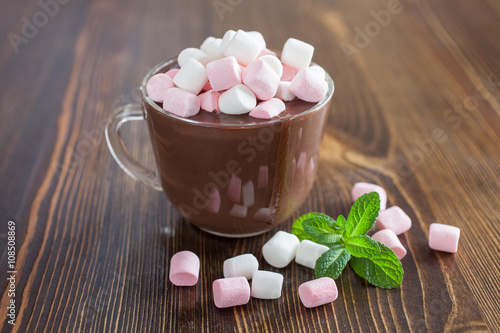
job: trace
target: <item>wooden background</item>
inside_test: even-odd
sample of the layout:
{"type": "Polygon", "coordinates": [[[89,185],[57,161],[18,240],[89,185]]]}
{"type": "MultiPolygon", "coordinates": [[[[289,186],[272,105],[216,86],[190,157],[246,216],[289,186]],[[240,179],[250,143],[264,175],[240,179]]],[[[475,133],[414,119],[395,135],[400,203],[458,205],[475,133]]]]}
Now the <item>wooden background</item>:
{"type": "MultiPolygon", "coordinates": [[[[260,332],[395,331],[425,332],[500,331],[500,267],[499,260],[500,212],[500,3],[496,1],[391,1],[305,1],[223,0],[213,1],[117,0],[67,1],[45,13],[38,1],[2,1],[0,7],[0,157],[0,323],[2,332],[12,331],[219,332],[242,331],[260,332]],[[316,45],[315,60],[326,68],[337,84],[320,157],[318,178],[310,196],[294,217],[314,210],[333,215],[346,214],[350,207],[350,189],[356,181],[374,182],[388,189],[389,205],[400,205],[413,219],[413,229],[400,237],[409,254],[402,261],[405,272],[402,287],[387,291],[371,287],[347,268],[337,281],[340,296],[334,303],[313,309],[305,309],[298,299],[298,284],[313,278],[313,271],[293,263],[280,271],[267,265],[261,255],[261,246],[275,232],[240,240],[217,238],[188,225],[162,194],[133,181],[117,166],[107,149],[103,131],[104,122],[115,107],[138,100],[137,87],[147,71],[158,62],[176,55],[182,48],[199,45],[207,35],[221,36],[228,29],[261,30],[271,48],[279,49],[290,35],[316,45]],[[211,281],[222,276],[222,263],[226,258],[250,251],[260,258],[261,268],[282,272],[285,277],[283,296],[277,300],[251,299],[249,305],[221,310],[213,305],[211,281]],[[177,288],[168,282],[168,261],[175,252],[187,249],[199,254],[202,264],[199,283],[194,288],[177,288]],[[462,231],[457,255],[430,251],[427,245],[428,227],[433,221],[458,226],[462,231]],[[16,326],[7,324],[7,221],[16,222],[16,326]],[[394,12],[385,26],[376,23],[373,14],[389,8],[394,12]],[[37,23],[39,28],[29,31],[26,22],[37,23]],[[368,27],[369,37],[355,37],[368,27]],[[20,44],[10,42],[15,33],[20,44]]],[[[153,165],[146,125],[132,123],[126,132],[128,149],[144,163],[153,165]]],[[[278,229],[290,231],[292,218],[278,229]]]]}

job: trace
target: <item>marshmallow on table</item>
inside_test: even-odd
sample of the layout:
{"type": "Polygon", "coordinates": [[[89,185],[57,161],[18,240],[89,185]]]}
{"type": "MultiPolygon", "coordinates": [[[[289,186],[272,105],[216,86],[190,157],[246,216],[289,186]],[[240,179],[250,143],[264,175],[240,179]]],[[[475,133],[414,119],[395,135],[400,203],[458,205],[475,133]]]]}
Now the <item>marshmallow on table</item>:
{"type": "Polygon", "coordinates": [[[212,90],[210,90],[197,96],[199,98],[200,104],[201,109],[202,109],[209,112],[218,111],[218,101],[220,94],[219,92],[212,90]]]}
{"type": "Polygon", "coordinates": [[[298,247],[300,243],[299,239],[293,234],[282,231],[278,231],[271,239],[264,244],[262,251],[263,256],[267,263],[277,268],[282,268],[288,265],[294,258],[296,254],[298,247]]]}
{"type": "Polygon", "coordinates": [[[251,296],[255,298],[264,299],[275,299],[281,297],[282,286],[283,282],[283,274],[267,271],[257,270],[253,275],[252,279],[251,296]]]}
{"type": "Polygon", "coordinates": [[[286,109],[285,104],[280,99],[276,98],[272,98],[258,104],[254,109],[250,111],[249,115],[252,117],[262,119],[270,119],[278,115],[286,109]]]}
{"type": "Polygon", "coordinates": [[[303,68],[298,71],[291,81],[290,90],[294,95],[303,100],[308,102],[315,103],[319,102],[323,99],[327,92],[328,88],[328,84],[324,78],[322,78],[315,73],[311,71],[307,68],[303,68]]]}
{"type": "Polygon", "coordinates": [[[290,88],[291,82],[287,81],[281,81],[278,87],[275,97],[280,99],[284,101],[289,101],[294,100],[295,96],[294,94],[290,92],[290,88]]]}
{"type": "Polygon", "coordinates": [[[313,56],[314,51],[314,47],[309,44],[294,38],[289,38],[285,43],[282,52],[281,57],[282,63],[298,69],[301,69],[309,67],[313,56]]]}
{"type": "Polygon", "coordinates": [[[258,270],[259,263],[256,257],[252,254],[242,254],[224,261],[223,269],[225,278],[242,276],[248,279],[252,279],[253,274],[258,270]]]}
{"type": "Polygon", "coordinates": [[[283,65],[283,73],[281,77],[281,81],[291,81],[295,75],[296,75],[299,70],[293,67],[289,66],[285,64],[281,64],[283,65]]]}
{"type": "Polygon", "coordinates": [[[197,283],[199,274],[200,266],[200,261],[197,255],[190,251],[182,251],[173,255],[171,259],[170,264],[169,278],[172,283],[177,286],[193,286],[197,283]]]}
{"type": "Polygon", "coordinates": [[[254,94],[249,88],[242,84],[239,84],[222,93],[219,98],[219,109],[222,113],[235,115],[240,114],[244,114],[249,112],[254,109],[257,103],[256,98],[254,94]]]}
{"type": "Polygon", "coordinates": [[[169,70],[165,73],[165,74],[172,78],[173,79],[175,75],[176,75],[179,70],[179,68],[173,68],[169,70]]]}
{"type": "Polygon", "coordinates": [[[234,56],[238,62],[245,66],[246,66],[256,59],[260,53],[262,49],[261,44],[253,37],[242,30],[238,30],[233,37],[227,46],[224,51],[224,56],[234,56]]]}
{"type": "Polygon", "coordinates": [[[182,89],[176,87],[168,89],[164,97],[163,104],[163,109],[176,115],[186,118],[191,117],[199,113],[200,107],[200,101],[197,95],[191,93],[182,89]]]}
{"type": "Polygon", "coordinates": [[[242,80],[245,85],[252,90],[252,91],[259,100],[267,100],[275,96],[279,85],[280,79],[279,77],[270,65],[265,61],[261,59],[258,59],[247,66],[242,74],[242,80]]]}
{"type": "Polygon", "coordinates": [[[410,218],[399,206],[393,206],[380,212],[375,225],[375,228],[380,229],[389,229],[393,231],[397,236],[407,231],[411,228],[412,223],[410,218]]]}
{"type": "Polygon", "coordinates": [[[241,70],[237,61],[235,57],[231,56],[209,62],[206,66],[206,70],[207,76],[213,90],[220,91],[229,89],[238,84],[241,84],[241,70]]]}
{"type": "Polygon", "coordinates": [[[265,40],[263,36],[260,32],[256,31],[247,31],[246,33],[252,37],[256,40],[258,41],[262,48],[263,49],[267,48],[266,47],[266,43],[265,40]]]}
{"type": "Polygon", "coordinates": [[[179,53],[177,60],[178,63],[181,68],[186,64],[189,59],[194,59],[198,61],[203,65],[206,65],[210,60],[209,56],[205,53],[199,49],[195,48],[186,48],[179,53]]]}
{"type": "Polygon", "coordinates": [[[283,74],[283,66],[281,62],[278,57],[271,55],[265,55],[260,57],[257,59],[265,61],[276,73],[280,79],[283,74]]]}
{"type": "Polygon", "coordinates": [[[458,244],[460,235],[460,230],[458,227],[436,223],[431,223],[429,230],[429,247],[434,250],[452,253],[456,253],[458,248],[458,244]]]}
{"type": "Polygon", "coordinates": [[[385,190],[381,187],[377,185],[368,183],[360,182],[356,183],[355,183],[352,189],[352,200],[355,201],[364,194],[372,192],[376,192],[379,194],[380,200],[380,210],[382,211],[386,209],[387,201],[387,194],[385,190]]]}
{"type": "Polygon", "coordinates": [[[192,93],[196,95],[200,92],[208,80],[208,79],[205,67],[198,61],[190,57],[186,62],[182,68],[176,74],[173,79],[173,83],[178,87],[192,93]]]}
{"type": "Polygon", "coordinates": [[[310,308],[316,307],[322,305],[329,303],[337,299],[338,295],[338,290],[335,282],[332,278],[326,277],[320,278],[303,283],[299,287],[299,296],[301,301],[305,307],[310,308]]]}
{"type": "Polygon", "coordinates": [[[167,90],[174,87],[174,84],[171,77],[166,74],[161,73],[153,76],[148,80],[147,85],[147,92],[149,97],[154,101],[159,103],[163,103],[164,96],[167,90]]]}
{"type": "Polygon", "coordinates": [[[396,234],[392,230],[388,229],[384,229],[379,231],[372,235],[372,239],[373,239],[385,245],[395,252],[396,256],[401,260],[405,256],[407,252],[405,248],[404,248],[396,234]]]}
{"type": "Polygon", "coordinates": [[[221,308],[225,308],[234,306],[243,305],[248,303],[250,298],[250,286],[247,279],[244,277],[232,277],[230,278],[218,279],[214,281],[212,285],[214,300],[216,307],[221,308]]]}
{"type": "Polygon", "coordinates": [[[299,264],[307,267],[313,269],[315,268],[315,264],[318,258],[327,251],[330,249],[327,246],[316,243],[309,240],[303,240],[299,245],[297,249],[295,261],[299,264]]]}
{"type": "Polygon", "coordinates": [[[202,51],[212,60],[221,58],[223,55],[221,51],[220,52],[220,48],[222,41],[222,39],[210,36],[206,38],[202,44],[201,43],[200,50],[202,51]]]}

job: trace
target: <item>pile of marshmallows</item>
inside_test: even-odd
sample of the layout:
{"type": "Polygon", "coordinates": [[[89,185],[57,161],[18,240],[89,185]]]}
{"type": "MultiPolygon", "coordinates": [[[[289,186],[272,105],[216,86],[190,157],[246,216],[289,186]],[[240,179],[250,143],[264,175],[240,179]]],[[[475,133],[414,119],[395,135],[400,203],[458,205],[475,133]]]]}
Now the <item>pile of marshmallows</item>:
{"type": "MultiPolygon", "coordinates": [[[[265,299],[275,299],[281,297],[283,275],[276,272],[258,270],[259,262],[253,254],[243,254],[226,260],[223,267],[224,278],[215,280],[212,285],[215,306],[219,308],[224,308],[247,304],[251,297],[265,299]],[[251,288],[248,280],[252,279],[251,288]]],[[[381,186],[360,182],[355,184],[352,190],[352,197],[354,201],[365,193],[377,192],[381,200],[381,211],[374,227],[379,230],[371,237],[391,248],[401,260],[406,254],[406,250],[401,244],[397,236],[409,230],[411,226],[411,220],[400,207],[394,206],[386,210],[387,200],[387,193],[381,186]]],[[[262,248],[262,254],[267,263],[276,268],[284,268],[294,259],[299,264],[314,269],[316,261],[329,247],[307,240],[300,242],[296,235],[279,230],[262,248]]],[[[305,307],[310,308],[330,303],[338,297],[338,291],[335,281],[327,276],[302,283],[298,289],[300,299],[305,307]]],[[[197,255],[189,251],[182,251],[177,253],[171,258],[169,278],[174,285],[181,286],[192,286],[197,284],[200,266],[200,262],[197,255]]],[[[430,227],[429,234],[429,245],[431,249],[453,253],[457,252],[460,229],[456,227],[437,223],[433,223],[430,227]]]]}
{"type": "Polygon", "coordinates": [[[292,100],[296,97],[307,102],[316,103],[323,99],[328,89],[328,85],[325,79],[325,71],[318,65],[310,66],[314,51],[314,46],[290,37],[284,45],[280,60],[273,51],[268,50],[262,34],[256,31],[228,30],[222,38],[208,37],[199,48],[188,48],[181,51],[177,59],[180,69],[174,69],[152,76],[147,83],[147,93],[152,100],[158,103],[162,103],[165,110],[182,117],[192,117],[199,113],[200,109],[210,112],[220,112],[233,115],[248,114],[253,117],[263,119],[270,119],[285,110],[284,102],[292,100]]]}

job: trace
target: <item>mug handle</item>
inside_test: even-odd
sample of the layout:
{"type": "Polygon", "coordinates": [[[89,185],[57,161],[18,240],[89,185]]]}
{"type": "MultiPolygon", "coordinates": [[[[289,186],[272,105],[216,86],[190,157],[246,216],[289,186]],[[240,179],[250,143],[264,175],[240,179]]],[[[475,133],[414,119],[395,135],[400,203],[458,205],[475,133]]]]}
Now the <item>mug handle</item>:
{"type": "Polygon", "coordinates": [[[130,155],[124,144],[120,134],[120,129],[123,124],[130,121],[145,120],[144,115],[144,110],[142,104],[127,104],[115,110],[109,118],[108,118],[105,129],[105,135],[109,150],[117,163],[126,173],[134,179],[159,191],[162,191],[160,180],[157,172],[150,170],[139,164],[139,162],[130,155]]]}

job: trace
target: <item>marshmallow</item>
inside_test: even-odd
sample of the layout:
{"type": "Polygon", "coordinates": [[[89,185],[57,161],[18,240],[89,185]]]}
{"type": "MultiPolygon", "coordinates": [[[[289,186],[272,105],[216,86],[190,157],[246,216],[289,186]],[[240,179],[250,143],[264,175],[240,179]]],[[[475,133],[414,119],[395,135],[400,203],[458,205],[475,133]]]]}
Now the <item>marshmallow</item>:
{"type": "Polygon", "coordinates": [[[225,308],[234,306],[243,305],[248,303],[250,299],[250,286],[247,279],[244,277],[232,277],[230,278],[218,279],[214,281],[212,285],[214,300],[214,302],[217,308],[225,308]]]}
{"type": "Polygon", "coordinates": [[[177,286],[193,286],[197,283],[199,274],[200,266],[200,261],[197,255],[190,251],[181,251],[173,255],[171,259],[170,264],[169,278],[172,283],[177,286]]]}
{"type": "Polygon", "coordinates": [[[355,201],[364,194],[372,192],[376,192],[379,194],[380,200],[380,206],[381,206],[380,210],[382,211],[386,209],[387,201],[387,194],[385,190],[381,187],[377,185],[368,183],[360,182],[356,183],[355,183],[352,189],[352,200],[355,201]]]}
{"type": "Polygon", "coordinates": [[[254,38],[242,30],[238,30],[231,40],[227,46],[224,51],[224,56],[234,56],[238,62],[245,66],[246,66],[256,59],[260,53],[262,49],[262,47],[258,41],[254,38]]]}
{"type": "Polygon", "coordinates": [[[309,240],[302,240],[297,249],[295,260],[298,264],[305,266],[309,268],[314,269],[315,268],[315,264],[318,258],[327,251],[330,249],[327,246],[316,243],[309,240]]]}
{"type": "Polygon", "coordinates": [[[242,186],[242,201],[244,206],[249,207],[253,206],[255,202],[255,197],[254,188],[252,180],[250,180],[242,186]]]}
{"type": "Polygon", "coordinates": [[[174,84],[178,87],[194,94],[198,95],[201,90],[204,86],[208,80],[208,79],[205,67],[198,61],[191,58],[186,61],[184,65],[178,72],[173,79],[174,84]]]}
{"type": "Polygon", "coordinates": [[[253,274],[258,270],[259,263],[256,257],[252,254],[242,254],[224,261],[223,268],[225,278],[242,276],[248,279],[252,279],[253,274]]]}
{"type": "Polygon", "coordinates": [[[262,251],[263,256],[267,263],[274,267],[278,268],[282,268],[288,265],[294,258],[296,254],[298,247],[300,243],[299,239],[293,234],[282,231],[278,231],[271,239],[264,244],[262,251]]]}
{"type": "Polygon", "coordinates": [[[266,48],[265,49],[264,47],[260,53],[257,58],[259,58],[265,55],[269,55],[276,56],[278,55],[273,51],[270,50],[266,48]]]}
{"type": "Polygon", "coordinates": [[[186,118],[191,117],[199,113],[200,107],[200,100],[196,95],[182,89],[178,88],[172,88],[166,91],[164,98],[163,105],[163,109],[176,115],[186,118]]]}
{"type": "Polygon", "coordinates": [[[237,204],[234,204],[231,209],[229,213],[230,216],[241,218],[245,218],[247,214],[248,210],[249,209],[245,206],[237,204]]]}
{"type": "Polygon", "coordinates": [[[271,215],[272,210],[268,207],[261,207],[254,215],[254,219],[261,221],[264,221],[269,222],[272,216],[271,215]]]}
{"type": "Polygon", "coordinates": [[[210,212],[216,214],[219,212],[221,204],[221,200],[220,193],[218,189],[214,187],[212,187],[211,191],[209,194],[206,209],[210,212]]]}
{"type": "Polygon", "coordinates": [[[280,79],[283,74],[283,66],[281,62],[278,58],[278,57],[271,55],[265,55],[260,57],[259,56],[259,60],[262,60],[266,62],[276,73],[280,79]]]}
{"type": "Polygon", "coordinates": [[[255,298],[266,299],[275,299],[281,297],[282,286],[283,282],[283,274],[267,271],[257,270],[253,275],[252,279],[251,296],[255,298]]]}
{"type": "Polygon", "coordinates": [[[248,31],[247,34],[249,35],[257,41],[258,41],[262,48],[263,49],[267,48],[266,47],[266,42],[263,36],[260,32],[256,31],[248,31]]]}
{"type": "Polygon", "coordinates": [[[457,251],[460,234],[460,230],[458,227],[436,223],[432,223],[429,228],[429,247],[434,250],[452,253],[456,253],[457,251]]]}
{"type": "Polygon", "coordinates": [[[165,74],[160,73],[153,76],[148,80],[146,88],[148,96],[154,101],[159,103],[163,103],[164,96],[167,90],[174,87],[174,84],[171,77],[165,74]]]}
{"type": "Polygon", "coordinates": [[[276,98],[272,98],[258,104],[254,109],[250,111],[249,115],[252,117],[262,119],[270,119],[278,115],[286,109],[285,104],[280,99],[276,98]]]}
{"type": "Polygon", "coordinates": [[[242,84],[239,84],[222,93],[219,98],[219,108],[222,113],[231,114],[235,115],[238,114],[243,114],[247,113],[253,109],[256,105],[257,101],[255,95],[249,88],[242,84]]]}
{"type": "Polygon", "coordinates": [[[218,111],[218,101],[220,94],[219,92],[212,90],[210,90],[206,92],[199,95],[198,96],[200,103],[200,108],[204,110],[209,112],[218,111]]]}
{"type": "Polygon", "coordinates": [[[313,56],[314,51],[314,47],[309,44],[294,38],[289,38],[285,43],[282,52],[281,57],[282,63],[298,69],[301,69],[309,67],[313,56]]]}
{"type": "Polygon", "coordinates": [[[399,206],[393,206],[389,208],[380,212],[375,225],[375,228],[380,229],[389,229],[393,231],[397,236],[407,231],[411,228],[412,223],[410,218],[399,206]]]}
{"type": "Polygon", "coordinates": [[[175,75],[176,75],[179,70],[179,68],[173,68],[169,70],[165,73],[165,74],[172,78],[173,79],[175,75]]]}
{"type": "Polygon", "coordinates": [[[281,81],[278,87],[275,97],[280,99],[284,101],[290,101],[294,99],[295,98],[294,94],[290,92],[290,88],[291,82],[283,81],[281,81]]]}
{"type": "Polygon", "coordinates": [[[405,248],[404,248],[396,234],[392,230],[388,229],[384,229],[379,231],[372,235],[372,239],[373,239],[385,245],[395,252],[396,256],[401,260],[405,256],[407,252],[405,248]]]}
{"type": "Polygon", "coordinates": [[[228,187],[228,197],[231,201],[235,203],[239,203],[240,202],[241,194],[241,188],[242,182],[241,178],[240,178],[234,174],[232,174],[231,177],[228,187]]]}
{"type": "Polygon", "coordinates": [[[290,90],[294,95],[303,100],[312,103],[316,103],[322,100],[326,94],[328,88],[328,84],[325,79],[320,77],[315,73],[306,68],[305,68],[298,71],[291,81],[290,90]]]}
{"type": "Polygon", "coordinates": [[[221,42],[219,51],[223,56],[224,54],[224,52],[229,44],[236,33],[234,30],[228,30],[224,35],[221,42]]]}
{"type": "Polygon", "coordinates": [[[285,64],[281,64],[283,65],[283,73],[281,77],[281,81],[288,81],[286,82],[292,81],[292,80],[297,73],[298,71],[298,69],[292,67],[285,64]]]}
{"type": "Polygon", "coordinates": [[[303,283],[299,287],[299,296],[301,301],[305,307],[310,308],[316,307],[322,305],[332,302],[337,299],[338,295],[338,290],[335,281],[331,278],[325,277],[320,278],[303,283]]]}
{"type": "Polygon", "coordinates": [[[205,53],[199,49],[195,48],[186,48],[179,53],[177,60],[177,62],[181,68],[186,64],[189,59],[194,59],[198,61],[203,65],[206,65],[210,60],[209,56],[205,53]]]}
{"type": "Polygon", "coordinates": [[[209,36],[211,37],[207,37],[200,47],[200,50],[204,52],[209,58],[213,60],[217,59],[222,58],[223,54],[220,50],[222,39],[218,38],[216,38],[209,36]]]}
{"type": "Polygon", "coordinates": [[[267,100],[271,98],[276,94],[280,81],[279,77],[273,69],[265,61],[258,59],[246,67],[242,74],[242,80],[245,85],[252,90],[252,91],[259,100],[267,100]]]}
{"type": "Polygon", "coordinates": [[[208,92],[206,91],[213,90],[211,85],[210,82],[211,81],[207,81],[203,87],[201,91],[208,92]]]}
{"type": "Polygon", "coordinates": [[[323,79],[327,78],[326,77],[326,73],[325,70],[321,67],[317,65],[312,65],[314,66],[310,66],[309,69],[310,71],[316,74],[323,79]]]}
{"type": "Polygon", "coordinates": [[[235,57],[231,56],[216,60],[208,63],[206,67],[207,76],[210,83],[213,89],[217,91],[227,90],[238,84],[241,84],[241,70],[235,57]]]}

